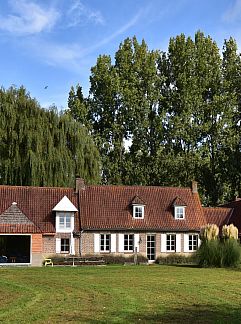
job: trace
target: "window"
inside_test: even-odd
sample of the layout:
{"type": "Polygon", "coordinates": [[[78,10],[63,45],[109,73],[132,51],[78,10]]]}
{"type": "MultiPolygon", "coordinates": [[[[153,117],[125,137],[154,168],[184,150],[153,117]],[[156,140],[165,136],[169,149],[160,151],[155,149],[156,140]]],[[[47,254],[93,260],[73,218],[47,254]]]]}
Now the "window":
{"type": "Polygon", "coordinates": [[[179,207],[175,207],[175,219],[184,219],[185,217],[185,207],[183,206],[177,206],[179,207]]]}
{"type": "Polygon", "coordinates": [[[61,239],[61,253],[69,253],[70,251],[70,246],[69,239],[63,238],[65,239],[61,239]]]}
{"type": "Polygon", "coordinates": [[[65,229],[70,230],[71,228],[71,214],[69,213],[60,213],[59,216],[59,227],[57,227],[61,230],[67,230],[65,229]]]}
{"type": "Polygon", "coordinates": [[[103,252],[109,252],[110,250],[110,234],[100,234],[100,251],[103,252]]]}
{"type": "Polygon", "coordinates": [[[194,234],[193,235],[189,235],[189,246],[188,244],[189,248],[189,251],[196,251],[198,247],[198,235],[194,234]]]}
{"type": "Polygon", "coordinates": [[[144,218],[144,206],[133,206],[133,212],[134,218],[144,218]]]}
{"type": "Polygon", "coordinates": [[[166,251],[174,251],[175,253],[176,249],[176,235],[174,234],[167,234],[166,239],[166,251]]]}
{"type": "Polygon", "coordinates": [[[134,248],[134,234],[125,234],[124,237],[124,251],[126,252],[131,251],[129,252],[133,252],[134,248]]]}

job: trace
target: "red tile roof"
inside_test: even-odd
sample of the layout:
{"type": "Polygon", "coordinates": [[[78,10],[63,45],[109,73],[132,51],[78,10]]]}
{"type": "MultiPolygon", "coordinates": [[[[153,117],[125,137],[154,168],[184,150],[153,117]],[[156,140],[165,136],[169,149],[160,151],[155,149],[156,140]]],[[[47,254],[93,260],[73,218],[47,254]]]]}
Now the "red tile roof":
{"type": "Polygon", "coordinates": [[[176,197],[173,202],[173,206],[186,206],[187,205],[180,197],[176,197]]]}
{"type": "Polygon", "coordinates": [[[145,205],[145,203],[137,194],[133,199],[131,203],[133,205],[145,205]]]}
{"type": "MultiPolygon", "coordinates": [[[[81,224],[79,222],[79,216],[76,212],[75,223],[75,231],[79,231],[81,225],[81,229],[88,230],[124,230],[173,231],[185,231],[198,230],[207,223],[215,223],[219,225],[228,222],[240,227],[241,228],[241,210],[241,200],[239,204],[239,212],[233,212],[228,208],[202,208],[198,193],[193,193],[190,188],[182,188],[143,186],[86,186],[84,190],[79,190],[79,195],[81,224]],[[132,214],[133,210],[132,206],[133,202],[141,202],[145,204],[144,219],[134,219],[132,214]],[[185,219],[174,220],[174,204],[185,204],[185,219]]],[[[53,207],[66,195],[74,205],[78,208],[78,196],[72,188],[14,187],[16,186],[0,186],[0,215],[7,217],[7,215],[14,216],[9,208],[13,202],[16,202],[18,207],[18,217],[26,216],[31,222],[22,222],[14,224],[9,221],[0,222],[0,233],[35,233],[40,231],[43,233],[55,233],[55,215],[52,211],[53,207]]]]}
{"type": "Polygon", "coordinates": [[[235,200],[235,201],[224,204],[223,207],[233,208],[233,212],[229,220],[229,224],[231,224],[235,225],[238,229],[239,230],[239,234],[241,234],[241,200],[239,199],[235,200]]]}
{"type": "Polygon", "coordinates": [[[207,208],[203,208],[206,219],[208,224],[215,224],[220,227],[221,227],[225,224],[229,223],[229,220],[232,215],[233,211],[233,209],[231,208],[224,208],[218,207],[214,208],[208,207],[207,208]]]}
{"type": "MultiPolygon", "coordinates": [[[[77,208],[77,196],[72,188],[59,188],[37,187],[26,187],[8,186],[0,185],[0,215],[4,213],[9,208],[13,202],[16,202],[18,207],[24,215],[26,215],[28,219],[34,223],[41,232],[46,233],[55,233],[55,216],[52,212],[53,207],[66,195],[77,208]]],[[[26,224],[14,225],[2,224],[0,227],[0,232],[7,232],[8,228],[12,234],[16,229],[16,232],[26,232],[30,231],[31,234],[34,230],[31,226],[26,224]]],[[[75,222],[75,228],[79,230],[79,218],[76,213],[75,222]]]]}
{"type": "Polygon", "coordinates": [[[80,204],[81,222],[82,228],[86,230],[101,229],[118,230],[116,229],[157,230],[162,230],[166,231],[171,230],[199,230],[206,222],[201,204],[197,193],[192,193],[190,188],[155,187],[151,186],[86,186],[85,189],[80,191],[80,204]],[[132,215],[132,202],[134,196],[139,196],[145,203],[144,219],[134,219],[132,215]],[[185,220],[174,220],[174,212],[173,203],[176,196],[186,203],[185,220]]]}

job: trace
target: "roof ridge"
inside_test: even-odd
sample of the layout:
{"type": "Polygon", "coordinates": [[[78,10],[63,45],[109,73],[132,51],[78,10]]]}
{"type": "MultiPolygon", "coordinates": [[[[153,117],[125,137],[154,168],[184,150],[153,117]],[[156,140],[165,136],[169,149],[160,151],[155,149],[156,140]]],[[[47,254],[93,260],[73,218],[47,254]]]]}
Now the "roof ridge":
{"type": "Polygon", "coordinates": [[[54,187],[46,186],[48,187],[42,186],[24,186],[8,185],[0,185],[0,189],[6,188],[9,189],[7,188],[26,189],[49,189],[68,190],[72,190],[74,191],[75,189],[71,187],[54,187]]]}
{"type": "Polygon", "coordinates": [[[213,207],[204,207],[204,206],[201,208],[206,209],[218,209],[216,210],[225,209],[223,210],[234,209],[231,207],[217,207],[219,206],[213,207]]]}
{"type": "Polygon", "coordinates": [[[177,187],[165,186],[145,185],[147,186],[141,185],[88,185],[85,187],[90,188],[124,188],[134,188],[132,189],[139,188],[154,188],[159,189],[157,188],[166,189],[178,189],[187,190],[191,190],[191,187],[177,187]]]}

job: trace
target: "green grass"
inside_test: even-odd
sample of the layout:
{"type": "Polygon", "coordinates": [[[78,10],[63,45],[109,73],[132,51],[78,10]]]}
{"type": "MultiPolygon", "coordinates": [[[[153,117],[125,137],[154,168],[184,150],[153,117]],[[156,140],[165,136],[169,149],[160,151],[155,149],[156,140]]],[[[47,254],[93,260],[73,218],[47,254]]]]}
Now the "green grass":
{"type": "Polygon", "coordinates": [[[0,322],[9,323],[148,323],[240,323],[241,315],[241,270],[215,269],[205,269],[180,266],[172,266],[154,265],[152,266],[137,266],[71,267],[25,268],[0,268],[0,322]]]}

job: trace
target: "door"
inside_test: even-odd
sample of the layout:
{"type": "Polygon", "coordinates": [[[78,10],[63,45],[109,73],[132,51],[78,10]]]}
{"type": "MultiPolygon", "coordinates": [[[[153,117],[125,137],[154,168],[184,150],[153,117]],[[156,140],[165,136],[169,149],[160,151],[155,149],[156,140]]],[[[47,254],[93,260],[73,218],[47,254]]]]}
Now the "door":
{"type": "Polygon", "coordinates": [[[154,234],[149,234],[151,235],[147,235],[147,242],[146,240],[147,248],[147,257],[149,261],[154,261],[155,259],[156,249],[156,245],[155,247],[156,243],[155,236],[154,234]]]}

